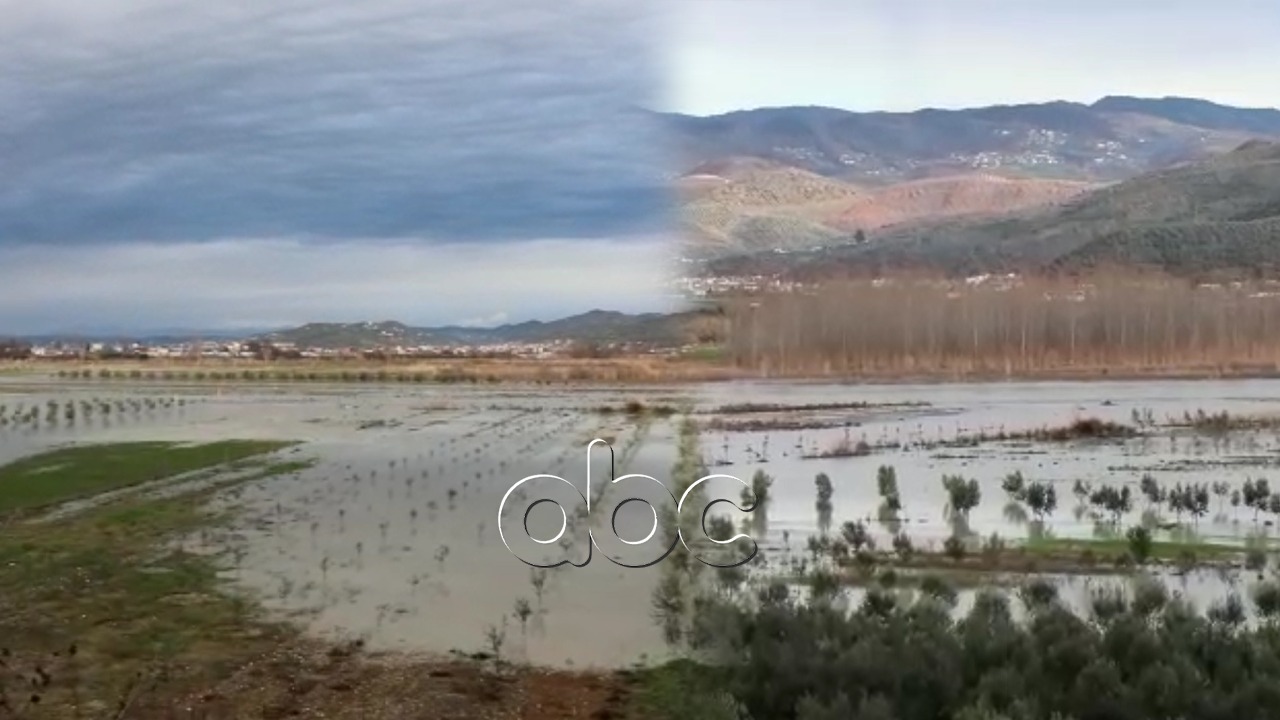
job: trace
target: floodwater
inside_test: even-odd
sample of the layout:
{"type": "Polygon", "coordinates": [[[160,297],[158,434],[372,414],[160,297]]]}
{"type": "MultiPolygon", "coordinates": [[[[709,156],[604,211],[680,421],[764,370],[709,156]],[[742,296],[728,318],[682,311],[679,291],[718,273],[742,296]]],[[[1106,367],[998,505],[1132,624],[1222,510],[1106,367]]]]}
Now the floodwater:
{"type": "MultiPolygon", "coordinates": [[[[1075,510],[1074,482],[1134,483],[1135,508],[1122,524],[1135,523],[1147,505],[1135,486],[1145,472],[1164,485],[1226,481],[1233,487],[1273,472],[1280,457],[1280,437],[1273,430],[1236,432],[1214,440],[1185,429],[1156,427],[1137,440],[1046,443],[990,442],[967,448],[929,447],[960,435],[1061,426],[1086,416],[1130,424],[1134,411],[1161,422],[1199,411],[1263,416],[1280,412],[1280,381],[1029,383],[872,386],[763,382],[656,388],[189,385],[4,378],[0,383],[0,402],[7,411],[59,401],[184,398],[187,404],[122,411],[67,423],[0,427],[0,462],[68,442],[140,440],[204,441],[227,438],[279,438],[305,442],[295,456],[315,459],[310,469],[249,485],[224,500],[242,510],[232,531],[190,538],[187,547],[227,557],[226,578],[319,634],[364,638],[373,648],[428,652],[489,650],[498,635],[503,655],[544,664],[619,666],[666,652],[649,604],[658,569],[619,566],[596,552],[587,566],[550,569],[539,591],[534,570],[507,550],[498,534],[498,506],[513,482],[535,473],[554,473],[583,488],[589,440],[610,437],[616,474],[645,473],[665,482],[676,459],[678,416],[637,422],[593,410],[635,399],[652,404],[693,402],[702,421],[718,406],[737,403],[920,403],[918,407],[827,410],[821,415],[840,426],[788,431],[706,432],[701,447],[711,469],[747,480],[759,469],[773,476],[764,537],[757,538],[765,552],[803,554],[804,538],[818,529],[814,477],[825,472],[834,483],[832,525],[865,518],[881,542],[890,534],[874,521],[880,501],[875,480],[879,465],[893,465],[904,508],[902,528],[920,545],[941,541],[949,532],[941,476],[954,473],[979,480],[983,498],[968,520],[973,532],[1015,539],[1028,533],[1026,520],[1011,508],[999,484],[1009,471],[1055,484],[1059,506],[1044,525],[1058,537],[1092,537],[1100,530],[1096,519],[1075,510]],[[804,459],[847,438],[877,448],[867,457],[804,459]],[[516,607],[524,601],[530,610],[522,623],[516,607]]],[[[1232,543],[1265,526],[1214,497],[1211,514],[1196,524],[1201,538],[1232,543]]],[[[1205,572],[1170,580],[1172,588],[1203,604],[1230,591],[1235,581],[1205,572]]],[[[618,511],[619,535],[642,538],[653,521],[632,502],[618,511]]],[[[528,512],[533,537],[552,537],[561,520],[545,503],[528,512]]],[[[620,499],[607,491],[591,513],[594,528],[612,517],[620,499]]],[[[1094,579],[1063,578],[1064,596],[1086,598],[1094,579]]],[[[591,468],[603,478],[609,459],[597,449],[591,468]]],[[[530,507],[529,497],[516,494],[517,514],[530,507]]],[[[582,543],[563,552],[580,564],[582,543]]]]}
{"type": "MultiPolygon", "coordinates": [[[[1164,486],[1225,481],[1236,490],[1249,478],[1264,478],[1280,469],[1280,431],[1236,431],[1215,439],[1183,428],[1153,428],[1143,437],[1121,441],[1085,440],[1062,442],[984,442],[975,447],[947,447],[934,444],[959,437],[1060,427],[1086,417],[1131,425],[1134,410],[1161,423],[1201,411],[1239,416],[1280,416],[1280,381],[1045,383],[950,385],[846,386],[758,383],[743,391],[727,385],[706,389],[704,401],[715,406],[743,402],[801,405],[820,403],[928,403],[894,412],[873,408],[843,412],[850,426],[803,430],[707,433],[703,449],[711,461],[727,462],[716,469],[747,479],[760,469],[775,479],[767,512],[770,541],[778,541],[784,531],[801,541],[818,526],[814,477],[825,472],[834,485],[832,521],[865,520],[874,524],[881,503],[875,475],[882,464],[894,467],[903,507],[903,529],[924,543],[941,541],[952,531],[945,514],[947,495],[940,480],[946,474],[978,479],[983,497],[968,519],[972,530],[985,536],[995,532],[1006,538],[1027,537],[1029,522],[1011,509],[1000,484],[1006,475],[1019,470],[1027,480],[1053,483],[1059,506],[1044,524],[1052,536],[1067,538],[1095,538],[1101,528],[1091,513],[1080,513],[1073,489],[1077,479],[1093,486],[1131,484],[1135,506],[1120,524],[1135,524],[1149,507],[1136,486],[1146,473],[1164,486]],[[880,448],[863,457],[808,458],[847,439],[880,448]]],[[[1202,540],[1239,541],[1255,529],[1251,510],[1231,508],[1227,497],[1211,497],[1211,512],[1194,528],[1202,540]]]]}
{"type": "MultiPolygon", "coordinates": [[[[186,541],[188,549],[227,557],[227,578],[320,634],[363,639],[374,649],[434,652],[492,650],[488,629],[505,632],[502,654],[546,665],[624,666],[644,655],[659,658],[666,649],[650,614],[650,595],[658,568],[623,568],[597,553],[585,567],[566,565],[549,570],[539,592],[531,568],[506,549],[498,533],[498,508],[507,489],[524,476],[550,472],[584,489],[588,442],[597,437],[611,440],[615,474],[642,473],[665,480],[676,460],[677,421],[669,419],[636,422],[594,411],[634,399],[657,404],[693,397],[685,388],[543,390],[499,388],[240,388],[190,395],[192,388],[97,384],[0,387],[0,405],[44,408],[49,401],[184,397],[183,407],[95,416],[91,419],[0,429],[0,463],[69,442],[149,440],[202,441],[230,438],[297,439],[306,443],[296,456],[316,460],[310,469],[245,487],[224,500],[240,509],[239,521],[229,533],[203,533],[186,541]],[[527,601],[530,612],[522,623],[516,604],[527,601]]],[[[641,539],[652,527],[633,502],[618,513],[617,527],[623,538],[641,539]]],[[[611,518],[619,501],[596,488],[599,505],[592,518],[611,518]]],[[[534,537],[554,536],[556,527],[534,513],[528,525],[534,537]]],[[[592,455],[593,477],[607,477],[609,451],[597,448],[592,455]]],[[[563,556],[582,565],[581,545],[563,556]]]]}

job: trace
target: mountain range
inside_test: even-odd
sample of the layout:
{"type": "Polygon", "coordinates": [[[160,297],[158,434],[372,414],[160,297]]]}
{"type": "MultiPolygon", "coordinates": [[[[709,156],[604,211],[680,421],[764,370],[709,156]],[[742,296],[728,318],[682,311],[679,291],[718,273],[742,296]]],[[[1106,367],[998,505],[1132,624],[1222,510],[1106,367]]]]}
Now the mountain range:
{"type": "Polygon", "coordinates": [[[613,311],[595,310],[551,321],[531,321],[486,328],[454,326],[417,327],[394,321],[339,323],[315,322],[292,328],[263,331],[168,331],[162,334],[94,333],[71,333],[20,336],[12,339],[35,344],[132,343],[165,345],[199,341],[265,341],[317,348],[353,348],[486,345],[508,343],[537,343],[557,341],[572,341],[588,343],[633,342],[665,346],[675,346],[707,339],[717,326],[714,309],[696,308],[681,312],[631,314],[613,311]]]}
{"type": "Polygon", "coordinates": [[[717,274],[802,267],[805,274],[896,266],[921,266],[955,272],[1075,266],[1117,262],[1153,265],[1181,273],[1243,268],[1280,261],[1280,249],[1269,241],[1280,218],[1280,172],[1276,171],[1280,110],[1230,107],[1196,99],[1108,97],[1089,105],[1059,102],[903,113],[858,113],[822,107],[765,108],[709,117],[661,115],[681,154],[684,172],[678,180],[688,257],[705,262],[704,271],[717,274]]]}
{"type": "Polygon", "coordinates": [[[811,171],[819,175],[860,183],[885,183],[979,170],[1051,178],[1110,182],[1230,149],[1255,136],[1280,136],[1280,110],[1236,108],[1197,99],[1169,97],[1157,99],[1109,96],[1089,105],[1062,101],[953,110],[923,109],[912,112],[856,112],[824,107],[760,108],[704,117],[666,113],[658,115],[686,169],[732,157],[760,158],[811,171]]]}
{"type": "Polygon", "coordinates": [[[275,342],[291,342],[303,347],[366,348],[378,346],[446,346],[549,342],[559,340],[595,343],[627,341],[667,346],[696,341],[707,312],[699,310],[668,314],[660,313],[629,314],[615,311],[593,310],[588,312],[552,321],[531,321],[484,328],[450,326],[436,327],[415,327],[394,321],[353,323],[311,323],[295,328],[260,335],[257,339],[275,342]]]}

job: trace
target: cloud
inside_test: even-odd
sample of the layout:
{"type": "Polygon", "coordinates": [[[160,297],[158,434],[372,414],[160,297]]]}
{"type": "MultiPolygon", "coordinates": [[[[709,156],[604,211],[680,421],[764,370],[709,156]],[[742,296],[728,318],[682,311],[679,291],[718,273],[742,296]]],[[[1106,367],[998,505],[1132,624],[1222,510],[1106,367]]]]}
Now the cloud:
{"type": "Polygon", "coordinates": [[[786,2],[727,0],[693,0],[674,6],[668,38],[670,81],[663,106],[680,111],[709,114],[762,106],[821,104],[858,110],[913,110],[925,107],[957,107],[1063,99],[1090,102],[1108,94],[1194,96],[1243,106],[1276,106],[1275,80],[1280,64],[1274,41],[1280,31],[1280,6],[1272,0],[1167,0],[1158,4],[1145,0],[1018,0],[793,0],[786,2]]]}
{"type": "Polygon", "coordinates": [[[238,237],[309,236],[313,241],[392,237],[503,242],[544,237],[598,237],[655,232],[666,226],[663,159],[656,131],[628,107],[647,104],[660,78],[651,45],[652,5],[614,0],[349,0],[188,2],[181,0],[44,0],[37,3],[0,2],[0,147],[5,148],[0,185],[0,243],[81,244],[126,241],[189,242],[238,237]]]}
{"type": "Polygon", "coordinates": [[[459,321],[453,324],[462,327],[488,328],[500,326],[508,322],[509,314],[505,311],[499,311],[487,317],[471,318],[459,321]]]}
{"type": "MultiPolygon", "coordinates": [[[[549,320],[595,308],[635,312],[674,310],[681,302],[668,288],[671,239],[657,235],[621,243],[614,239],[533,240],[508,243],[425,243],[418,239],[384,240],[363,238],[329,243],[320,249],[303,240],[277,239],[222,240],[199,243],[130,243],[88,248],[66,245],[0,247],[0,287],[5,288],[5,302],[0,304],[0,335],[101,331],[138,333],[170,328],[224,330],[275,328],[319,320],[341,322],[397,320],[416,325],[443,325],[496,308],[520,308],[517,320],[549,320]]],[[[501,313],[482,319],[491,324],[507,318],[501,313]]]]}
{"type": "Polygon", "coordinates": [[[225,0],[199,4],[183,0],[0,0],[0,263],[0,333],[115,330],[137,332],[166,327],[221,329],[271,327],[314,321],[397,319],[418,324],[446,324],[465,317],[488,322],[506,308],[514,320],[547,319],[599,307],[624,310],[664,307],[667,212],[665,156],[655,130],[635,107],[648,105],[662,69],[654,58],[655,4],[614,0],[225,0]]]}

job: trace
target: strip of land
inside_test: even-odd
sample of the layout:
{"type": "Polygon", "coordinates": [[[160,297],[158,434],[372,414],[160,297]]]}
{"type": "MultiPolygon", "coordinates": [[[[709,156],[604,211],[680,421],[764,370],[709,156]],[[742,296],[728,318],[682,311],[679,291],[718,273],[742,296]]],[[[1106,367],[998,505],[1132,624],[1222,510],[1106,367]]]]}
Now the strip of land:
{"type": "Polygon", "coordinates": [[[759,379],[811,380],[817,382],[854,382],[868,384],[913,384],[1022,381],[1095,381],[1243,379],[1280,378],[1280,366],[1272,362],[1237,362],[1207,363],[1199,360],[1152,365],[1091,363],[1067,364],[1039,367],[1013,367],[996,364],[941,364],[934,366],[868,368],[856,369],[762,366],[733,361],[718,352],[691,351],[669,356],[640,355],[593,359],[469,359],[425,361],[193,360],[104,360],[83,362],[39,360],[4,361],[0,374],[9,378],[38,377],[97,384],[157,383],[201,386],[227,384],[488,384],[581,385],[607,383],[650,384],[691,383],[759,379]]]}

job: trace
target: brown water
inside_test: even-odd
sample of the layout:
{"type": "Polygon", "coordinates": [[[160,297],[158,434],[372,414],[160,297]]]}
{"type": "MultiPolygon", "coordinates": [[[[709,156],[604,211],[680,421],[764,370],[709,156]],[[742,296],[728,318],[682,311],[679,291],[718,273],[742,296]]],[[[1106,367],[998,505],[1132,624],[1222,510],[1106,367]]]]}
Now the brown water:
{"type": "MultiPolygon", "coordinates": [[[[1226,480],[1234,486],[1273,472],[1280,457],[1280,439],[1273,431],[1237,433],[1216,441],[1182,431],[1158,430],[1153,438],[1121,442],[989,443],[972,449],[888,449],[860,458],[802,459],[798,456],[849,437],[876,445],[949,439],[959,433],[1057,426],[1088,415],[1128,423],[1134,408],[1161,420],[1194,411],[1264,414],[1280,412],[1280,381],[1160,382],[881,386],[746,382],[678,388],[325,387],[306,386],[201,388],[102,383],[34,383],[7,379],[0,383],[0,404],[41,404],[51,398],[191,396],[187,407],[36,430],[0,428],[0,462],[71,441],[206,440],[241,437],[303,440],[302,456],[316,459],[314,468],[251,485],[227,500],[243,510],[231,534],[189,539],[190,548],[226,554],[228,579],[319,633],[365,637],[373,647],[431,652],[483,649],[487,627],[507,622],[505,653],[540,663],[615,666],[666,652],[649,609],[656,569],[622,568],[597,555],[587,567],[550,570],[540,606],[531,581],[531,569],[502,547],[496,528],[498,502],[513,482],[532,473],[550,472],[579,483],[584,474],[586,441],[612,434],[620,472],[645,472],[665,481],[676,458],[676,419],[634,424],[588,411],[636,397],[658,402],[684,396],[704,410],[731,403],[928,402],[924,408],[836,412],[851,427],[796,431],[709,433],[702,438],[705,458],[732,463],[714,469],[746,479],[761,468],[775,477],[762,545],[772,556],[803,552],[804,536],[817,530],[813,476],[825,471],[835,484],[833,522],[875,518],[880,501],[874,480],[878,465],[894,465],[905,509],[905,528],[919,543],[939,542],[949,531],[940,476],[952,472],[979,479],[984,497],[969,519],[974,532],[1018,538],[1028,525],[1009,509],[999,481],[1014,469],[1058,487],[1059,509],[1046,521],[1048,531],[1062,537],[1093,537],[1100,528],[1087,512],[1076,516],[1073,482],[1135,483],[1147,472],[1164,484],[1226,480]],[[536,611],[524,627],[512,615],[521,597],[536,611]]],[[[1248,511],[1218,510],[1195,528],[1203,538],[1232,543],[1257,530],[1248,511]]],[[[1231,591],[1240,581],[1207,572],[1169,580],[1176,589],[1204,603],[1231,591]]],[[[1090,584],[1109,580],[1061,579],[1064,595],[1087,599],[1090,584]]],[[[1127,523],[1136,522],[1146,503],[1139,494],[1127,523]]],[[[882,540],[889,533],[872,522],[882,540]]]]}

